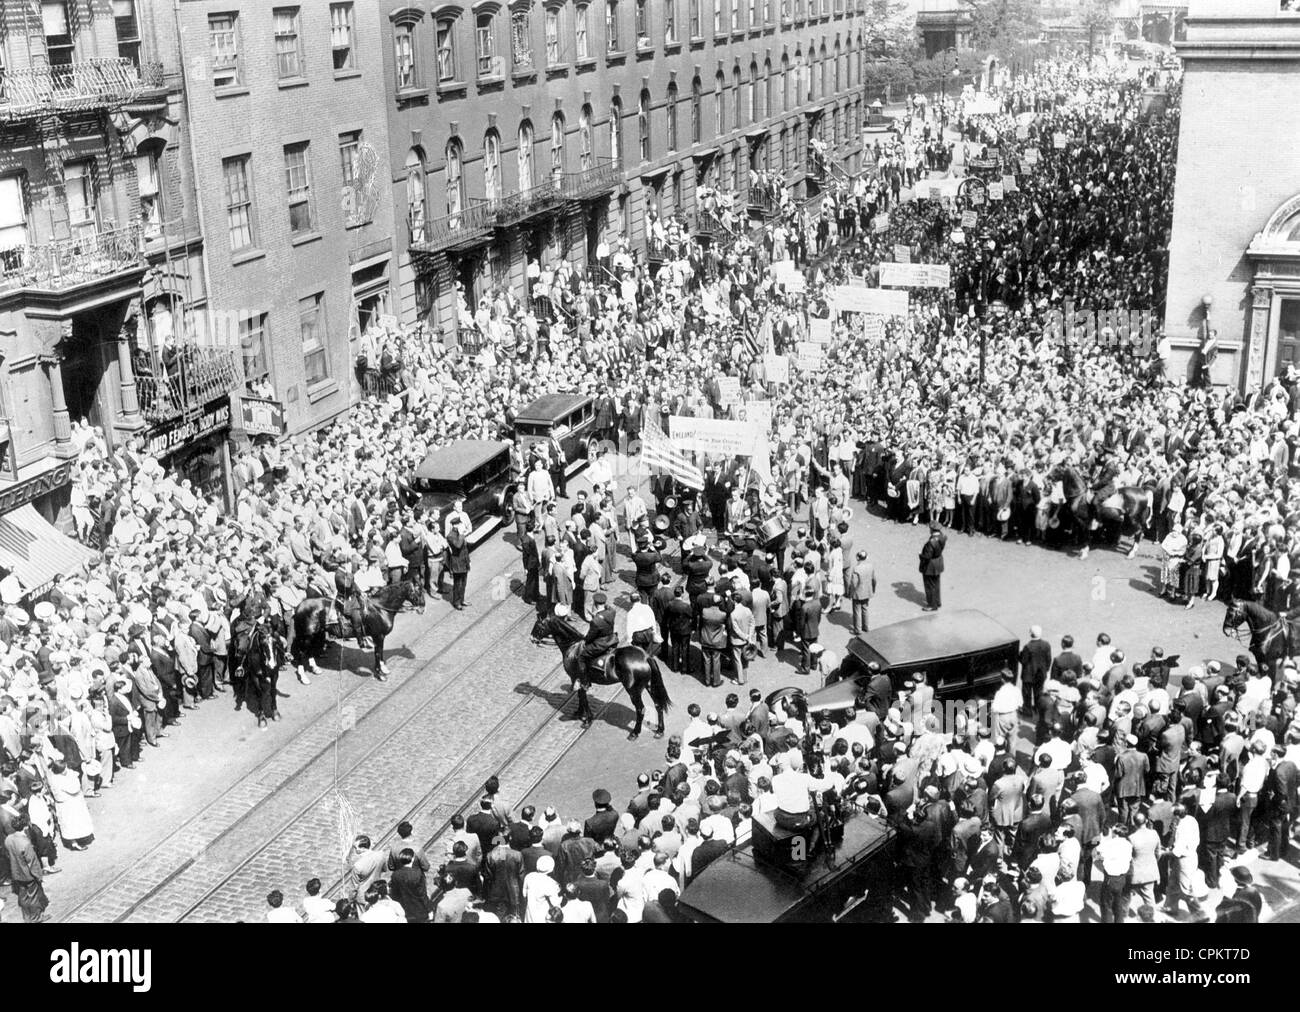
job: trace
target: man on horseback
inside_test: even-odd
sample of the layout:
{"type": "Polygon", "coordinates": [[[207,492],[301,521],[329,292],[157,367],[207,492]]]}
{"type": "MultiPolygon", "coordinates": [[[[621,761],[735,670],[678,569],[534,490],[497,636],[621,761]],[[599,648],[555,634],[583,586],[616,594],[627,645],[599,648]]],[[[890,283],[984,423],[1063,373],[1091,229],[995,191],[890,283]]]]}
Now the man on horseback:
{"type": "Polygon", "coordinates": [[[340,566],[335,572],[336,605],[338,609],[340,630],[350,627],[359,649],[369,649],[370,643],[366,635],[362,621],[362,607],[360,591],[356,584],[354,567],[360,558],[354,556],[353,560],[340,566]]]}
{"type": "Polygon", "coordinates": [[[608,605],[608,600],[605,594],[599,593],[594,596],[593,601],[596,610],[590,622],[579,656],[584,674],[587,678],[599,680],[603,677],[604,668],[609,656],[618,646],[618,638],[615,628],[616,611],[608,605]]]}
{"type": "Polygon", "coordinates": [[[1102,444],[1097,450],[1091,466],[1089,485],[1093,518],[1099,517],[1108,499],[1115,495],[1118,487],[1117,482],[1120,470],[1112,449],[1102,444]]]}

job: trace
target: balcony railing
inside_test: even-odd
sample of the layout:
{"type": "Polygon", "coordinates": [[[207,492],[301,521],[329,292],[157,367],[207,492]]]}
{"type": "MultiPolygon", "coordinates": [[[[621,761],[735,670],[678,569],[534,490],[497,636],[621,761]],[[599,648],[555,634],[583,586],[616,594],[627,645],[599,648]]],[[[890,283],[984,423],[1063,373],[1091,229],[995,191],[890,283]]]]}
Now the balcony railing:
{"type": "Polygon", "coordinates": [[[609,159],[597,159],[591,168],[575,173],[565,173],[562,184],[563,194],[568,199],[588,199],[605,194],[618,185],[621,177],[621,166],[619,162],[609,159]]]}
{"type": "Polygon", "coordinates": [[[463,243],[476,240],[489,234],[493,224],[491,202],[480,200],[469,200],[463,210],[426,222],[420,229],[422,236],[413,229],[412,250],[429,253],[445,249],[452,249],[463,243]]]}
{"type": "Polygon", "coordinates": [[[135,361],[137,392],[142,414],[151,424],[165,421],[202,406],[235,390],[240,385],[240,373],[233,350],[184,345],[158,354],[139,353],[135,361]]]}
{"type": "Polygon", "coordinates": [[[126,227],[96,232],[89,232],[43,245],[21,245],[0,251],[0,291],[21,288],[60,290],[110,276],[142,265],[141,227],[137,224],[126,227]]]}
{"type": "Polygon", "coordinates": [[[550,179],[544,183],[491,201],[493,224],[497,227],[507,227],[549,210],[564,202],[562,187],[557,187],[554,180],[550,179]]]}
{"type": "Polygon", "coordinates": [[[52,112],[85,110],[110,106],[129,101],[145,91],[161,87],[163,83],[162,67],[150,67],[144,77],[132,62],[123,58],[92,60],[54,67],[30,67],[0,72],[0,118],[11,120],[52,112]]]}

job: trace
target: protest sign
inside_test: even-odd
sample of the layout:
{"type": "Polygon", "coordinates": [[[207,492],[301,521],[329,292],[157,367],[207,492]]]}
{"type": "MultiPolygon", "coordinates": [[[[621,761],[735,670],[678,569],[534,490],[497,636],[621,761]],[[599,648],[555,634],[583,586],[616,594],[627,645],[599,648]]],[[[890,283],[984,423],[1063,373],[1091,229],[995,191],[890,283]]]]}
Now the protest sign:
{"type": "Polygon", "coordinates": [[[832,321],[828,319],[810,318],[809,323],[809,341],[822,345],[829,345],[832,341],[833,328],[832,321]]]}
{"type": "Polygon", "coordinates": [[[893,253],[894,261],[903,264],[911,263],[911,250],[909,246],[904,244],[895,244],[893,248],[893,253]]]}
{"type": "Polygon", "coordinates": [[[988,189],[988,196],[991,201],[1001,201],[1004,197],[1004,188],[1001,182],[990,183],[988,189]]]}
{"type": "Polygon", "coordinates": [[[669,416],[669,436],[678,449],[688,452],[733,456],[749,456],[753,451],[758,440],[766,435],[751,421],[742,422],[727,420],[674,416],[669,416]]]}
{"type": "Polygon", "coordinates": [[[978,221],[978,216],[976,212],[972,210],[967,210],[962,213],[960,221],[960,225],[961,229],[976,228],[978,221]]]}
{"type": "Polygon", "coordinates": [[[951,241],[956,244],[964,244],[966,236],[964,230],[960,229],[956,229],[951,232],[950,237],[951,241]]]}
{"type": "Polygon", "coordinates": [[[1040,153],[1038,147],[1031,147],[1024,150],[1023,155],[1023,161],[1026,166],[1034,166],[1038,164],[1040,159],[1040,153]]]}
{"type": "Polygon", "coordinates": [[[1057,150],[1064,150],[1067,146],[1067,137],[1064,133],[1056,132],[1053,135],[1053,147],[1057,150]]]}
{"type": "Polygon", "coordinates": [[[880,268],[880,287],[947,287],[950,283],[950,268],[946,265],[910,264],[901,264],[881,263],[880,268]]]}
{"type": "Polygon", "coordinates": [[[825,356],[823,346],[812,342],[797,342],[796,347],[796,367],[801,371],[816,371],[825,367],[825,356]]]}
{"type": "Polygon", "coordinates": [[[853,312],[889,316],[906,316],[909,308],[908,294],[904,291],[864,288],[849,286],[838,286],[828,289],[828,295],[836,312],[853,312]]]}
{"type": "Polygon", "coordinates": [[[1005,193],[1018,192],[1018,184],[1015,175],[1004,175],[1001,180],[1001,184],[1005,193]]]}
{"type": "Polygon", "coordinates": [[[740,377],[723,376],[718,378],[719,400],[723,406],[734,404],[740,400],[740,377]]]}
{"type": "Polygon", "coordinates": [[[789,376],[789,362],[787,357],[783,355],[766,355],[764,359],[764,370],[767,381],[774,383],[787,383],[789,376]]]}
{"type": "Polygon", "coordinates": [[[873,228],[876,233],[882,233],[888,230],[890,226],[890,218],[888,212],[876,215],[873,220],[873,228]]]}

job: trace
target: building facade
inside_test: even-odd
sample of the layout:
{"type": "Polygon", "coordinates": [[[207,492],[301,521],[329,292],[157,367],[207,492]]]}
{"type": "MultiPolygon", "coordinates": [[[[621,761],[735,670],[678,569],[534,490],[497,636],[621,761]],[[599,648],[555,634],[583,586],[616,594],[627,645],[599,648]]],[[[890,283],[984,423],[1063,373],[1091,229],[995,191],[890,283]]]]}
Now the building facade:
{"type": "Polygon", "coordinates": [[[188,412],[202,397],[227,398],[235,377],[233,356],[182,356],[183,343],[171,338],[165,357],[155,345],[148,313],[183,299],[175,278],[193,270],[198,232],[185,149],[177,68],[162,61],[154,26],[136,0],[3,0],[0,4],[0,351],[0,514],[29,509],[47,521],[64,518],[77,446],[72,424],[82,422],[101,428],[111,447],[137,435],[148,442],[156,427],[188,412]],[[197,365],[181,381],[180,358],[197,365]]]}
{"type": "Polygon", "coordinates": [[[381,15],[393,206],[398,224],[395,245],[400,314],[406,323],[424,319],[450,341],[457,330],[457,291],[472,305],[494,286],[508,285],[523,297],[530,263],[568,261],[584,270],[603,248],[621,239],[644,254],[649,213],[694,219],[697,187],[706,184],[745,196],[751,169],[776,172],[795,185],[807,185],[810,139],[826,141],[829,161],[850,172],[859,167],[865,110],[862,94],[864,16],[858,0],[487,0],[476,4],[414,3],[386,8],[381,15]]]}
{"type": "Polygon", "coordinates": [[[1189,8],[1186,40],[1175,47],[1185,69],[1165,320],[1174,348],[1178,375],[1192,375],[1204,327],[1217,330],[1220,353],[1214,367],[1213,381],[1249,389],[1260,387],[1292,362],[1300,368],[1300,111],[1289,100],[1300,80],[1300,14],[1290,0],[1193,0],[1189,8]]]}
{"type": "Polygon", "coordinates": [[[204,243],[209,342],[239,347],[245,393],[280,406],[289,433],[312,429],[348,409],[357,395],[355,369],[359,335],[370,322],[393,313],[390,279],[393,255],[392,192],[388,182],[387,100],[392,92],[380,36],[378,6],[371,0],[300,0],[294,4],[225,0],[179,0],[175,7],[204,243]]]}

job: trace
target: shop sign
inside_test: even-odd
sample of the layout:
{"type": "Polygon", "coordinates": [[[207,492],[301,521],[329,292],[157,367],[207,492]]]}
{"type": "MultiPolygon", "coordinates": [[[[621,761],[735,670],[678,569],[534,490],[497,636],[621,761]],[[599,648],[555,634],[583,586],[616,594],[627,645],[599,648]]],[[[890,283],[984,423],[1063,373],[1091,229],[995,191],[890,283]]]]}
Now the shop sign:
{"type": "Polygon", "coordinates": [[[231,425],[231,408],[229,398],[218,401],[211,402],[201,409],[191,414],[187,414],[152,427],[145,436],[145,452],[156,458],[162,458],[197,440],[231,425]]]}
{"type": "Polygon", "coordinates": [[[286,430],[283,403],[272,400],[245,396],[232,393],[232,415],[239,419],[239,429],[249,436],[266,435],[282,436],[286,430]]]}

